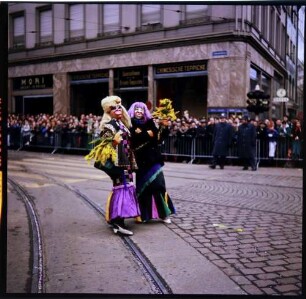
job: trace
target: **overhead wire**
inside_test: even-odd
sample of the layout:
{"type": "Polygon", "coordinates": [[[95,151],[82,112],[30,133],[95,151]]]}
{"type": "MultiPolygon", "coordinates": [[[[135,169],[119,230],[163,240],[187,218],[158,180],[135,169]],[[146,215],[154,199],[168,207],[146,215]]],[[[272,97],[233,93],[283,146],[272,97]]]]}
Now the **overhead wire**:
{"type": "MultiPolygon", "coordinates": [[[[89,28],[85,25],[90,24],[91,24],[99,26],[100,24],[96,22],[89,21],[84,19],[78,19],[67,17],[61,17],[51,16],[52,20],[56,19],[61,20],[67,21],[84,22],[84,26],[81,30],[86,28],[87,32],[89,30],[98,30],[95,28],[89,28]]],[[[155,5],[160,5],[161,10],[165,11],[169,11],[177,13],[184,13],[184,10],[177,9],[173,9],[165,8],[165,5],[158,4],[154,5],[155,4],[135,4],[138,5],[142,5],[147,7],[151,7],[152,8],[157,6],[155,5]]],[[[127,30],[128,26],[121,26],[118,24],[107,24],[108,27],[113,27],[112,29],[116,30],[117,29],[119,30],[123,28],[127,30]]],[[[53,30],[53,32],[62,32],[71,31],[68,29],[62,29],[58,30],[53,30]]],[[[25,33],[37,33],[40,31],[38,30],[33,30],[29,31],[25,31],[25,33]]],[[[25,15],[32,15],[36,16],[36,13],[32,13],[27,11],[25,15]]],[[[222,19],[224,20],[225,18],[214,16],[211,17],[222,19]]],[[[127,5],[136,5],[134,4],[124,4],[127,5]]],[[[84,3],[84,4],[88,5],[92,5],[90,4],[84,3]]],[[[103,5],[105,5],[101,3],[97,3],[103,5]]],[[[167,6],[171,5],[173,4],[167,4],[169,5],[167,6]]],[[[121,5],[123,4],[119,4],[117,5],[121,5]]]]}

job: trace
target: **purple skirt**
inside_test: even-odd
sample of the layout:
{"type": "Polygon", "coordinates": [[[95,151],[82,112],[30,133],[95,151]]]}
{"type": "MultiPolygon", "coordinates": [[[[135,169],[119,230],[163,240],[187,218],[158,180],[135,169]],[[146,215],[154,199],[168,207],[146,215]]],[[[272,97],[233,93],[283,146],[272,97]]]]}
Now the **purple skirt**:
{"type": "Polygon", "coordinates": [[[108,198],[107,202],[106,211],[106,221],[110,221],[117,218],[131,218],[140,216],[140,211],[138,203],[136,196],[136,192],[134,184],[127,184],[113,187],[112,191],[108,198]]]}

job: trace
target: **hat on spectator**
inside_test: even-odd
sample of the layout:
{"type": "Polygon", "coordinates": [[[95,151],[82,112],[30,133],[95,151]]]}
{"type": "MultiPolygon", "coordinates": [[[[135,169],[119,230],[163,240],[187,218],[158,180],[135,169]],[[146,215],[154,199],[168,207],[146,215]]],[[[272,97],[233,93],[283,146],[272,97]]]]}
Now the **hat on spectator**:
{"type": "Polygon", "coordinates": [[[111,120],[112,119],[110,115],[111,107],[112,106],[120,105],[122,110],[122,118],[121,120],[128,129],[131,125],[131,121],[127,111],[122,105],[121,102],[122,102],[120,97],[113,95],[112,96],[108,96],[103,99],[102,98],[101,105],[104,112],[100,125],[100,129],[103,129],[105,124],[111,120]]]}
{"type": "Polygon", "coordinates": [[[245,115],[241,118],[244,120],[248,121],[249,120],[248,116],[245,115]]]}
{"type": "Polygon", "coordinates": [[[226,118],[224,113],[223,112],[220,116],[220,119],[225,118],[226,118]]]}

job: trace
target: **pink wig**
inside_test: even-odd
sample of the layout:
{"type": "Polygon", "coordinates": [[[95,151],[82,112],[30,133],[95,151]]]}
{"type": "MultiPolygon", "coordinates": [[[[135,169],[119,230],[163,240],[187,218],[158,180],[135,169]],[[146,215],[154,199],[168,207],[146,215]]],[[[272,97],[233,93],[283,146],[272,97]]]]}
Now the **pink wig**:
{"type": "Polygon", "coordinates": [[[131,106],[128,111],[129,116],[132,118],[136,117],[135,116],[135,109],[138,108],[142,108],[144,111],[144,117],[145,121],[152,118],[151,114],[147,107],[145,103],[141,102],[134,102],[131,106]]]}

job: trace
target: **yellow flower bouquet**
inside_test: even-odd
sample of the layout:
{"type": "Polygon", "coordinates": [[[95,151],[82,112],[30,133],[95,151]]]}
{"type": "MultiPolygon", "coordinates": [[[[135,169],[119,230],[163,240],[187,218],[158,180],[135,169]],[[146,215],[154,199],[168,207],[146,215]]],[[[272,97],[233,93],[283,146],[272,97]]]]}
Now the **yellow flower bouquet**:
{"type": "Polygon", "coordinates": [[[172,106],[172,102],[170,99],[166,98],[159,100],[159,106],[155,108],[155,110],[152,114],[153,117],[156,117],[160,119],[170,119],[173,121],[177,119],[176,114],[180,112],[179,111],[175,112],[172,106]]]}

